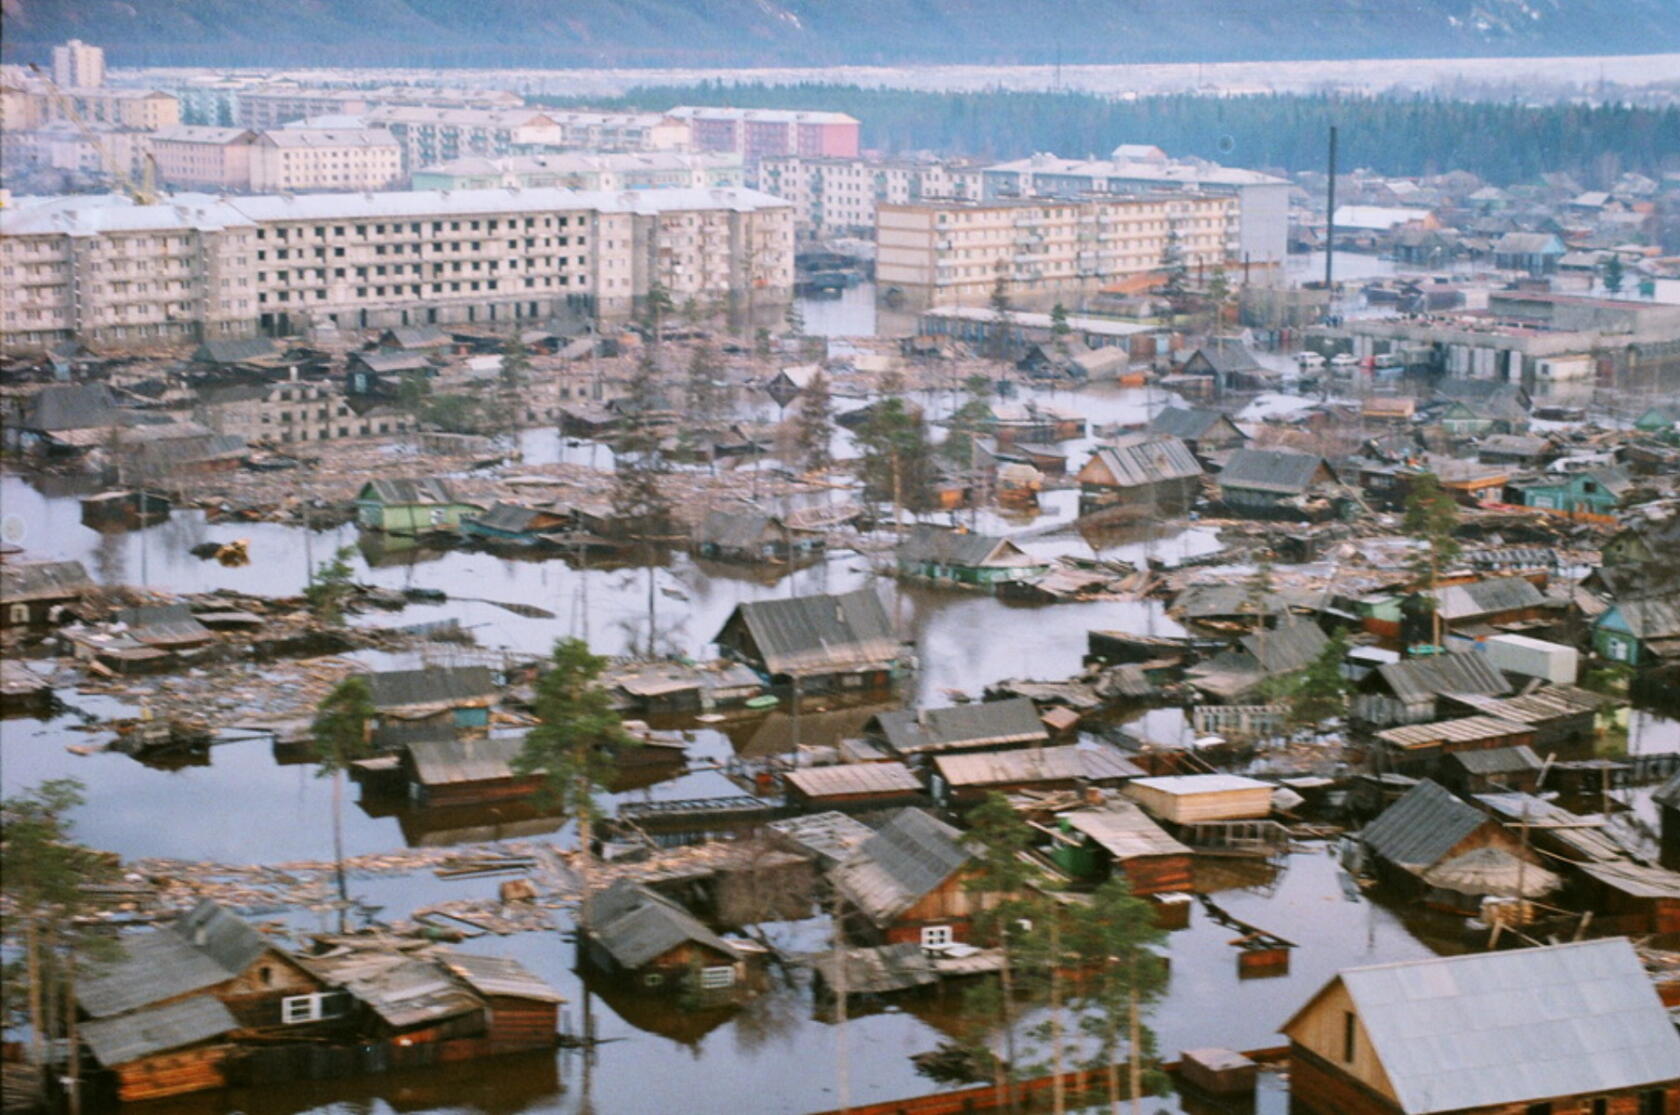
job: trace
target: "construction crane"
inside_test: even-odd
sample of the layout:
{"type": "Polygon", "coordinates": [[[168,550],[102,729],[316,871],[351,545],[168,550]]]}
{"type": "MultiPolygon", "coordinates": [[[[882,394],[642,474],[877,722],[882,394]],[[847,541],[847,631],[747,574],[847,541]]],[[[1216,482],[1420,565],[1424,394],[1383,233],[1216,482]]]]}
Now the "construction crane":
{"type": "Polygon", "coordinates": [[[138,205],[150,205],[158,200],[155,159],[150,151],[144,152],[142,174],[139,182],[109,148],[102,137],[89,126],[75,106],[74,102],[38,64],[30,63],[29,68],[33,75],[42,82],[64,118],[70,121],[95,149],[105,174],[118,188],[138,205]]]}

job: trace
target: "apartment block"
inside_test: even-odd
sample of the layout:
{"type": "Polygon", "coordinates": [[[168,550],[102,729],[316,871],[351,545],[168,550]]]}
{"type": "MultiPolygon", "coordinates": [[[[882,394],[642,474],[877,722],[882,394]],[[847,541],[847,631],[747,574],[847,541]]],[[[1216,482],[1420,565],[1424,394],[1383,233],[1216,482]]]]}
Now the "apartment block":
{"type": "Polygon", "coordinates": [[[388,130],[402,148],[404,169],[409,171],[468,156],[500,157],[520,153],[521,149],[560,147],[563,130],[550,115],[529,109],[461,109],[408,106],[380,106],[361,114],[366,124],[388,130]]]}
{"type": "Polygon", "coordinates": [[[1077,200],[1025,199],[985,201],[927,200],[913,203],[877,205],[877,294],[892,308],[918,311],[936,306],[984,306],[1001,275],[1012,301],[1024,307],[1042,308],[1097,292],[1106,284],[1157,269],[1172,235],[1186,265],[1192,268],[1226,263],[1236,245],[1237,200],[1230,195],[1172,194],[1091,197],[1077,200]]]}
{"type": "Polygon", "coordinates": [[[40,85],[26,85],[19,92],[35,101],[34,106],[23,112],[45,122],[70,119],[70,108],[86,124],[151,131],[180,124],[180,103],[173,95],[155,90],[97,88],[89,89],[63,89],[55,93],[40,85]]]}
{"type": "Polygon", "coordinates": [[[389,188],[402,177],[402,149],[390,132],[375,128],[324,129],[289,127],[263,132],[250,147],[250,189],[257,191],[376,190],[389,188]]]}
{"type": "Polygon", "coordinates": [[[9,175],[22,173],[30,169],[49,168],[84,176],[91,180],[107,180],[113,170],[140,181],[145,173],[145,161],[151,149],[151,133],[96,125],[83,128],[66,121],[57,121],[29,130],[0,129],[0,170],[9,175]]]}
{"type": "Polygon", "coordinates": [[[360,115],[378,107],[403,105],[447,109],[506,109],[519,107],[524,101],[517,94],[499,90],[483,90],[426,86],[389,86],[367,89],[351,89],[303,86],[288,82],[265,82],[240,89],[234,96],[235,124],[260,130],[274,128],[310,117],[360,115]]]}
{"type": "Polygon", "coordinates": [[[252,150],[258,135],[247,128],[181,125],[160,130],[151,136],[151,148],[160,184],[178,188],[242,191],[250,189],[252,150]]]}
{"type": "Polygon", "coordinates": [[[560,128],[560,147],[594,151],[623,152],[684,151],[691,149],[691,130],[688,122],[660,113],[634,112],[597,112],[546,110],[545,114],[560,128]]]}
{"type": "Polygon", "coordinates": [[[982,193],[980,168],[959,164],[790,156],[767,157],[758,164],[757,179],[760,189],[793,202],[798,233],[811,238],[835,235],[873,235],[878,203],[903,204],[925,198],[978,199],[982,193]]]}
{"type": "Polygon", "coordinates": [[[742,160],[733,154],[697,154],[669,151],[601,153],[570,152],[497,158],[469,156],[414,171],[411,183],[414,189],[481,189],[501,187],[534,188],[555,187],[590,190],[735,187],[745,184],[742,160]]]}
{"type": "Polygon", "coordinates": [[[690,125],[692,143],[698,150],[734,152],[751,164],[770,156],[790,155],[856,158],[859,153],[859,121],[845,113],[679,106],[667,114],[690,125]]]}
{"type": "Polygon", "coordinates": [[[52,49],[52,63],[53,81],[61,89],[93,89],[105,85],[105,61],[103,49],[73,39],[52,49]]]}
{"type": "Polygon", "coordinates": [[[0,349],[34,349],[72,339],[118,346],[298,332],[321,324],[357,330],[417,324],[541,320],[567,307],[619,319],[634,313],[656,282],[678,299],[715,300],[748,317],[778,316],[792,294],[793,216],[786,202],[747,189],[672,189],[608,192],[498,189],[473,191],[270,195],[234,198],[182,195],[144,207],[115,196],[38,198],[0,210],[0,278],[15,294],[0,311],[0,349]]]}
{"type": "Polygon", "coordinates": [[[1238,236],[1233,258],[1255,265],[1282,266],[1287,253],[1289,181],[1265,174],[1196,160],[1173,161],[1157,146],[1121,145],[1105,160],[1075,160],[1044,154],[987,167],[982,174],[985,198],[1030,197],[1073,198],[1091,194],[1135,194],[1176,190],[1233,196],[1239,201],[1238,236]]]}

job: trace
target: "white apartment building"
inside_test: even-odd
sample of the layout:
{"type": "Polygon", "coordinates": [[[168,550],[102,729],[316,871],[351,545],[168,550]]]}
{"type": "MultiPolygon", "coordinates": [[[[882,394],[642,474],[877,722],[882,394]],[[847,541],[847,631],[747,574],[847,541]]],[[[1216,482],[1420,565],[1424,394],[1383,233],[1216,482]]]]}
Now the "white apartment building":
{"type": "Polygon", "coordinates": [[[549,114],[530,109],[437,108],[399,105],[374,107],[361,115],[367,125],[387,129],[402,147],[405,171],[473,155],[497,157],[519,153],[521,149],[559,147],[563,130],[549,114]]]}
{"type": "Polygon", "coordinates": [[[689,122],[661,113],[637,112],[591,112],[546,110],[545,114],[561,129],[559,143],[562,147],[598,151],[686,151],[692,148],[689,122]]]}
{"type": "Polygon", "coordinates": [[[1198,160],[1173,161],[1159,147],[1122,144],[1105,160],[1064,159],[1046,153],[991,166],[982,171],[986,199],[1013,197],[1078,197],[1090,194],[1129,194],[1181,190],[1209,194],[1228,194],[1238,199],[1237,241],[1232,258],[1258,266],[1281,266],[1287,256],[1289,181],[1250,170],[1230,168],[1198,160]]]}
{"type": "Polygon", "coordinates": [[[103,86],[105,81],[105,62],[103,49],[74,39],[52,49],[52,63],[53,81],[61,89],[91,89],[103,86]]]}
{"type": "Polygon", "coordinates": [[[483,90],[429,86],[387,86],[371,89],[351,89],[303,86],[290,82],[263,82],[248,85],[234,93],[233,124],[258,129],[276,128],[294,121],[319,116],[358,115],[380,106],[409,105],[436,108],[505,109],[519,107],[523,102],[517,94],[499,90],[483,90]]]}
{"type": "Polygon", "coordinates": [[[1229,195],[1177,194],[1072,199],[1033,199],[986,201],[931,200],[877,206],[877,294],[891,308],[918,311],[936,306],[986,305],[1000,275],[1013,302],[1025,307],[1047,308],[1057,300],[1070,301],[1098,291],[1106,284],[1158,269],[1170,236],[1176,234],[1180,256],[1190,269],[1227,263],[1236,244],[1237,200],[1229,195]]]}
{"type": "Polygon", "coordinates": [[[903,204],[925,198],[980,198],[982,181],[980,168],[958,163],[930,163],[794,156],[767,157],[758,164],[758,187],[794,204],[796,227],[801,235],[813,238],[837,235],[873,234],[878,203],[903,204]]]}
{"type": "Polygon", "coordinates": [[[30,199],[0,210],[0,280],[13,295],[0,310],[0,349],[38,349],[72,339],[120,346],[297,332],[324,323],[347,329],[546,318],[566,306],[618,319],[633,313],[656,282],[678,299],[716,300],[750,316],[775,316],[792,296],[793,216],[786,202],[746,189],[676,189],[609,192],[498,189],[477,191],[270,195],[236,198],[182,195],[145,207],[113,195],[30,199]]]}
{"type": "Polygon", "coordinates": [[[55,93],[40,83],[23,85],[16,93],[34,100],[34,106],[18,109],[21,116],[45,122],[70,119],[71,109],[84,123],[149,131],[180,124],[180,103],[173,95],[154,90],[101,88],[64,90],[55,93]]]}
{"type": "Polygon", "coordinates": [[[255,191],[376,190],[392,187],[402,176],[402,150],[390,132],[375,128],[321,129],[309,128],[282,128],[263,133],[251,144],[249,188],[255,191]]]}
{"type": "Polygon", "coordinates": [[[413,189],[473,189],[503,187],[533,188],[554,187],[591,190],[614,190],[689,187],[698,188],[743,186],[745,176],[741,158],[730,154],[698,154],[670,151],[628,152],[574,152],[494,158],[471,156],[415,170],[410,178],[413,189]]]}

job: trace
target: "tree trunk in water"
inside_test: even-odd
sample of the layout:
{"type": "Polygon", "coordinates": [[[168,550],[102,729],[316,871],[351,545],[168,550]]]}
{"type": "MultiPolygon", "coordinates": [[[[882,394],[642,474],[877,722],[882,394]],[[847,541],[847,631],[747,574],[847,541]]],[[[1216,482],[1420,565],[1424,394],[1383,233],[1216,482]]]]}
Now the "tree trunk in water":
{"type": "Polygon", "coordinates": [[[1012,1114],[1018,1110],[1014,1085],[1014,1075],[1016,1068],[1016,1054],[1012,994],[1013,987],[1007,925],[1000,932],[1000,945],[1002,952],[1002,964],[1000,968],[1001,999],[1000,1010],[1003,1019],[1005,1046],[1004,1095],[1006,1107],[1012,1114]]]}
{"type": "Polygon", "coordinates": [[[1112,1012],[1107,1014],[1109,1023],[1108,1034],[1109,1051],[1105,1068],[1106,1073],[1111,1115],[1122,1115],[1122,1107],[1120,1093],[1120,1069],[1115,1053],[1118,1043],[1118,1027],[1114,1025],[1112,1012]]]}
{"type": "Polygon", "coordinates": [[[1050,917],[1049,997],[1052,1070],[1054,1076],[1052,1084],[1052,1107],[1055,1115],[1066,1115],[1066,1088],[1064,1078],[1063,1024],[1060,977],[1058,967],[1061,958],[1059,919],[1053,910],[1050,917]]]}
{"type": "Polygon", "coordinates": [[[849,1052],[847,1041],[848,1003],[847,971],[840,896],[836,889],[833,896],[831,917],[832,921],[832,934],[836,956],[836,985],[834,989],[836,997],[836,1061],[839,1110],[843,1114],[850,1111],[849,1066],[849,1052]]]}
{"type": "Polygon", "coordinates": [[[40,953],[41,946],[38,926],[32,920],[26,928],[26,960],[28,984],[28,1004],[31,1032],[30,1050],[38,1075],[43,1078],[46,1072],[45,1013],[42,981],[44,977],[40,953]]]}
{"type": "Polygon", "coordinates": [[[65,957],[64,1004],[66,1023],[67,1068],[66,1083],[68,1098],[68,1115],[81,1115],[79,1035],[74,983],[76,960],[72,949],[65,957]]]}
{"type": "Polygon", "coordinates": [[[1141,1115],[1142,1107],[1141,1017],[1136,985],[1136,958],[1131,961],[1132,981],[1128,996],[1129,1002],[1129,1046],[1131,1102],[1133,1115],[1141,1115]]]}
{"type": "Polygon", "coordinates": [[[336,879],[339,900],[338,909],[338,932],[343,935],[347,930],[347,918],[348,896],[344,862],[342,822],[342,768],[334,769],[332,802],[333,814],[333,835],[336,879]]]}

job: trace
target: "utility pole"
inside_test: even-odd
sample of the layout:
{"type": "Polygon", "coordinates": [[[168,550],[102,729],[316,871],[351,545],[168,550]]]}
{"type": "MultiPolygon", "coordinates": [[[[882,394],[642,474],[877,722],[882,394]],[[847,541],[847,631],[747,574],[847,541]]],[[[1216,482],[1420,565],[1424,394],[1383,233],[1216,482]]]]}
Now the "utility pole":
{"type": "Polygon", "coordinates": [[[839,889],[831,887],[831,918],[835,957],[836,1039],[837,1094],[839,1101],[839,1111],[844,1115],[850,1110],[849,1067],[849,1052],[847,1040],[848,1005],[847,954],[842,927],[842,905],[839,889]]]}
{"type": "Polygon", "coordinates": [[[1325,276],[1324,280],[1327,294],[1332,290],[1333,276],[1336,188],[1338,130],[1336,126],[1332,125],[1329,130],[1328,165],[1328,179],[1325,276]]]}

